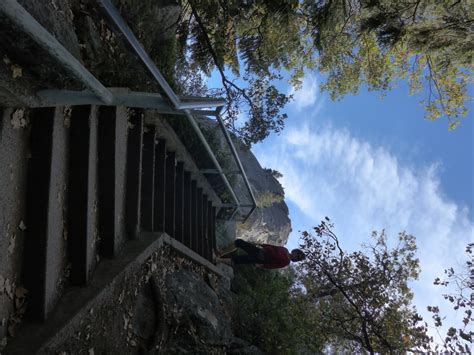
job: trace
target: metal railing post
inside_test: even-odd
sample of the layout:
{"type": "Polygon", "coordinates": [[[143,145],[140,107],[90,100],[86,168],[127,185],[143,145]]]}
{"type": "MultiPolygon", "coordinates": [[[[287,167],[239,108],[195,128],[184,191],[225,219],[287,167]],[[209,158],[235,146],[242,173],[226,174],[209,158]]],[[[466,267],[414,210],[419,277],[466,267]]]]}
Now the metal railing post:
{"type": "MultiPolygon", "coordinates": [[[[37,93],[40,102],[38,106],[47,106],[53,103],[93,104],[121,105],[128,103],[138,107],[167,109],[167,102],[159,94],[126,92],[114,94],[109,90],[96,78],[65,48],[15,0],[0,0],[0,12],[6,16],[17,26],[31,37],[37,44],[43,48],[63,66],[70,73],[94,93],[84,92],[45,90],[37,93]]],[[[186,97],[179,97],[172,89],[149,56],[110,0],[98,0],[99,5],[104,9],[108,17],[130,45],[158,83],[171,103],[169,113],[184,114],[195,131],[222,179],[235,205],[232,217],[243,207],[251,207],[247,205],[241,205],[221,166],[203,134],[191,111],[196,109],[195,113],[209,114],[216,117],[250,195],[253,204],[251,210],[245,218],[244,223],[256,207],[256,201],[244,169],[228,132],[220,116],[220,111],[226,103],[225,99],[186,97]],[[215,111],[198,109],[207,109],[215,106],[215,111]]]]}

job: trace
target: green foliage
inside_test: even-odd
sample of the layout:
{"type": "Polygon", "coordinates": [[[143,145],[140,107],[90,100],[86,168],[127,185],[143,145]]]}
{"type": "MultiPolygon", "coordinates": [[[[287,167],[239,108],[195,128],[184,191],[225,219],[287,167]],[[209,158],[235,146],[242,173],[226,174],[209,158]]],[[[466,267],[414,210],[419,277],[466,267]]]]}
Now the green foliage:
{"type": "Polygon", "coordinates": [[[181,0],[184,13],[178,33],[182,60],[191,68],[201,71],[208,75],[216,68],[221,75],[223,89],[219,92],[227,97],[229,105],[224,113],[228,126],[241,136],[247,145],[263,140],[271,131],[280,132],[287,116],[280,111],[292,98],[279,92],[274,83],[282,78],[279,74],[283,71],[290,73],[290,82],[299,88],[305,70],[316,70],[327,77],[322,87],[335,100],[349,93],[357,93],[361,86],[384,92],[389,89],[401,78],[409,81],[412,93],[425,92],[423,103],[426,109],[426,118],[430,120],[447,117],[450,130],[458,125],[460,117],[466,116],[467,86],[473,66],[474,47],[471,8],[468,0],[432,1],[426,0],[410,1],[376,0],[308,1],[287,0],[231,1],[212,1],[181,0]],[[243,113],[249,118],[242,127],[235,127],[234,123],[243,113]]]}
{"type": "MultiPolygon", "coordinates": [[[[343,250],[337,237],[333,231],[333,224],[327,218],[314,228],[314,233],[302,232],[303,238],[301,248],[306,254],[306,258],[295,271],[290,268],[281,272],[241,266],[236,269],[235,283],[237,294],[234,316],[235,326],[237,335],[258,346],[265,352],[287,354],[318,353],[323,349],[331,353],[394,353],[435,351],[468,352],[474,333],[469,328],[473,321],[472,278],[473,269],[472,254],[474,244],[468,244],[466,251],[470,259],[466,263],[466,268],[456,272],[452,267],[445,271],[445,279],[436,278],[435,284],[442,287],[455,286],[451,289],[447,288],[443,297],[450,302],[455,310],[464,310],[464,318],[461,325],[450,325],[441,345],[427,335],[427,326],[411,303],[413,294],[408,286],[409,282],[417,278],[420,270],[416,253],[415,237],[405,233],[398,234],[398,243],[392,247],[388,246],[387,238],[384,232],[372,234],[372,244],[363,246],[363,250],[348,252],[343,250]]],[[[433,313],[434,326],[439,329],[443,324],[443,317],[438,306],[429,306],[428,311],[433,313]]]]}
{"type": "Polygon", "coordinates": [[[264,168],[265,172],[266,172],[272,176],[276,179],[282,178],[283,176],[283,174],[279,171],[274,169],[268,168],[264,168]]]}
{"type": "MultiPolygon", "coordinates": [[[[462,310],[464,314],[461,326],[450,326],[446,334],[444,339],[441,339],[442,345],[436,345],[435,351],[469,353],[474,339],[474,332],[471,327],[474,320],[473,310],[474,308],[474,298],[472,294],[474,287],[474,270],[473,255],[474,243],[469,243],[466,247],[466,252],[468,259],[461,270],[456,270],[452,267],[444,271],[445,279],[437,278],[434,280],[434,284],[445,288],[443,296],[452,306],[454,311],[462,310]]],[[[443,325],[443,317],[438,306],[428,306],[427,310],[431,312],[435,327],[438,328],[443,325]]]]}
{"type": "Polygon", "coordinates": [[[409,349],[426,347],[429,341],[425,326],[419,323],[422,319],[411,305],[412,294],[407,282],[418,277],[419,269],[418,260],[415,256],[416,246],[414,237],[400,232],[398,245],[394,248],[388,248],[385,232],[373,233],[374,244],[364,248],[368,252],[360,251],[349,253],[342,249],[337,238],[332,229],[334,225],[327,219],[314,229],[315,235],[303,231],[303,241],[301,247],[306,253],[307,257],[300,267],[300,281],[306,289],[308,299],[317,304],[318,316],[324,328],[320,330],[327,338],[330,343],[337,343],[343,338],[359,351],[378,352],[382,353],[403,352],[409,349]]]}
{"type": "Polygon", "coordinates": [[[293,289],[294,276],[291,270],[284,272],[264,270],[249,266],[241,266],[236,269],[235,283],[237,288],[237,295],[234,310],[234,325],[236,336],[240,337],[259,347],[264,353],[275,354],[290,354],[313,353],[321,352],[323,344],[317,333],[314,333],[314,320],[311,316],[311,309],[306,309],[306,304],[302,302],[298,292],[293,289]]]}
{"type": "Polygon", "coordinates": [[[318,69],[329,76],[321,88],[328,91],[334,100],[348,93],[356,93],[361,85],[366,85],[369,90],[387,91],[397,79],[408,79],[412,93],[426,91],[424,102],[426,118],[430,120],[446,117],[449,122],[449,130],[454,128],[460,123],[459,118],[467,115],[466,103],[468,99],[466,87],[469,81],[469,74],[472,70],[474,49],[472,38],[473,31],[470,7],[467,1],[404,1],[377,0],[373,1],[351,1],[327,2],[320,7],[311,2],[305,2],[306,11],[315,19],[319,20],[318,33],[315,39],[319,54],[318,69]]]}
{"type": "Polygon", "coordinates": [[[260,208],[264,208],[269,207],[275,203],[279,203],[283,201],[284,197],[284,196],[267,191],[263,191],[263,192],[258,193],[256,197],[257,207],[260,208]]]}

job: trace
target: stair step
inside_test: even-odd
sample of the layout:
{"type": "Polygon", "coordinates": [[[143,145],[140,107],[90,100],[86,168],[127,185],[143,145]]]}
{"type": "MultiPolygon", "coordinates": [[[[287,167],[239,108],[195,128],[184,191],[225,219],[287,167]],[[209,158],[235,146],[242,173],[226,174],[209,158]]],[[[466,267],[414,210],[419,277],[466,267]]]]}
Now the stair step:
{"type": "Polygon", "coordinates": [[[143,135],[142,165],[141,186],[141,217],[140,224],[142,229],[148,231],[153,231],[153,221],[154,201],[153,197],[154,193],[154,179],[155,143],[156,135],[154,126],[147,126],[143,135]]]}
{"type": "Polygon", "coordinates": [[[176,176],[175,199],[175,239],[183,243],[184,237],[184,162],[178,162],[176,166],[176,176]]]}
{"type": "Polygon", "coordinates": [[[202,207],[202,220],[203,218],[202,227],[202,253],[201,255],[205,258],[209,260],[209,251],[208,236],[207,232],[208,226],[208,200],[206,195],[203,195],[202,207]]]}
{"type": "Polygon", "coordinates": [[[125,184],[126,162],[127,134],[128,120],[126,108],[122,107],[102,106],[99,110],[98,143],[99,167],[98,165],[99,183],[99,230],[101,242],[101,254],[107,257],[113,257],[118,251],[126,240],[125,225],[125,184]]]}
{"type": "Polygon", "coordinates": [[[212,206],[210,219],[211,219],[210,227],[210,231],[211,245],[211,251],[213,251],[217,249],[216,242],[216,222],[217,208],[214,206],[212,206]]]}
{"type": "Polygon", "coordinates": [[[198,252],[198,219],[197,196],[197,183],[194,179],[191,182],[191,241],[190,246],[193,251],[198,252]]]}
{"type": "Polygon", "coordinates": [[[143,111],[138,109],[133,109],[129,120],[127,148],[127,152],[126,205],[126,219],[127,233],[130,239],[134,239],[138,238],[140,231],[141,201],[140,202],[141,190],[142,153],[143,137],[143,111]]]}
{"type": "Polygon", "coordinates": [[[172,237],[175,237],[175,206],[176,172],[176,156],[175,152],[168,151],[166,159],[166,180],[165,199],[166,203],[165,222],[165,232],[172,237]]]}
{"type": "Polygon", "coordinates": [[[183,199],[183,244],[190,248],[191,248],[192,225],[191,218],[191,173],[185,170],[183,178],[183,186],[184,190],[183,199]]]}
{"type": "Polygon", "coordinates": [[[68,215],[68,255],[71,266],[70,280],[76,284],[83,284],[88,282],[91,273],[96,264],[97,248],[98,226],[97,183],[97,114],[98,108],[94,106],[77,106],[72,109],[70,121],[69,185],[68,204],[69,208],[68,215]]]}
{"type": "Polygon", "coordinates": [[[213,238],[214,219],[213,215],[215,210],[212,204],[212,201],[208,201],[207,204],[207,233],[206,235],[208,247],[207,252],[207,259],[212,262],[213,252],[215,248],[215,241],[213,238]]]}
{"type": "MultiPolygon", "coordinates": [[[[28,160],[30,129],[14,127],[12,123],[12,118],[19,113],[16,109],[0,109],[1,113],[0,118],[0,271],[1,276],[21,286],[20,276],[21,266],[21,255],[25,233],[19,226],[22,220],[26,225],[26,209],[27,164],[28,160]]],[[[13,304],[9,298],[0,296],[0,319],[8,319],[13,310],[13,304]]],[[[6,337],[8,324],[0,324],[0,338],[6,337]]],[[[29,114],[22,110],[25,119],[29,114]]]]}
{"type": "Polygon", "coordinates": [[[203,189],[198,187],[197,192],[197,236],[196,234],[197,242],[197,250],[198,254],[202,255],[203,253],[203,208],[202,210],[203,202],[203,189]]]}
{"type": "Polygon", "coordinates": [[[163,139],[158,139],[157,144],[155,150],[155,161],[154,204],[154,231],[161,232],[165,230],[166,200],[165,202],[166,180],[166,141],[163,139]]]}
{"type": "Polygon", "coordinates": [[[31,317],[43,320],[50,314],[60,296],[60,286],[66,263],[66,243],[65,239],[66,211],[65,201],[68,140],[67,130],[65,126],[62,107],[33,110],[31,117],[31,139],[27,196],[27,211],[26,216],[27,236],[25,240],[24,261],[24,283],[29,292],[29,305],[28,310],[31,317]]]}

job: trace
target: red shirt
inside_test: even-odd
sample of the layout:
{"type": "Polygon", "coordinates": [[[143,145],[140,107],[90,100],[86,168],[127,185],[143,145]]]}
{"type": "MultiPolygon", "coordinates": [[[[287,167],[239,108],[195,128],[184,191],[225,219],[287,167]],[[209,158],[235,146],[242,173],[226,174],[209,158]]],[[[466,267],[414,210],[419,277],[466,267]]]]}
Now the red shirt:
{"type": "Polygon", "coordinates": [[[264,258],[265,262],[261,264],[261,268],[270,269],[282,268],[290,264],[290,259],[288,251],[285,247],[263,244],[262,250],[263,248],[264,258]]]}

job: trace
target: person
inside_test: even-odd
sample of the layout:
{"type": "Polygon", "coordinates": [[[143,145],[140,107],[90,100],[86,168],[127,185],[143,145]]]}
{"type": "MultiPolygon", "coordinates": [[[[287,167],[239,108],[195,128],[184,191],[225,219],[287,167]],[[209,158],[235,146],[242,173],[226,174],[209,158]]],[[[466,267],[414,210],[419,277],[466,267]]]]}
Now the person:
{"type": "Polygon", "coordinates": [[[236,239],[233,244],[234,248],[238,248],[243,250],[247,253],[243,255],[234,255],[224,254],[224,252],[218,253],[216,261],[231,265],[242,264],[255,264],[260,267],[266,269],[274,269],[286,267],[291,262],[295,262],[304,260],[305,256],[304,252],[299,249],[293,249],[290,253],[286,247],[264,244],[256,245],[240,239],[236,239]],[[230,255],[226,257],[223,255],[230,255]]]}

